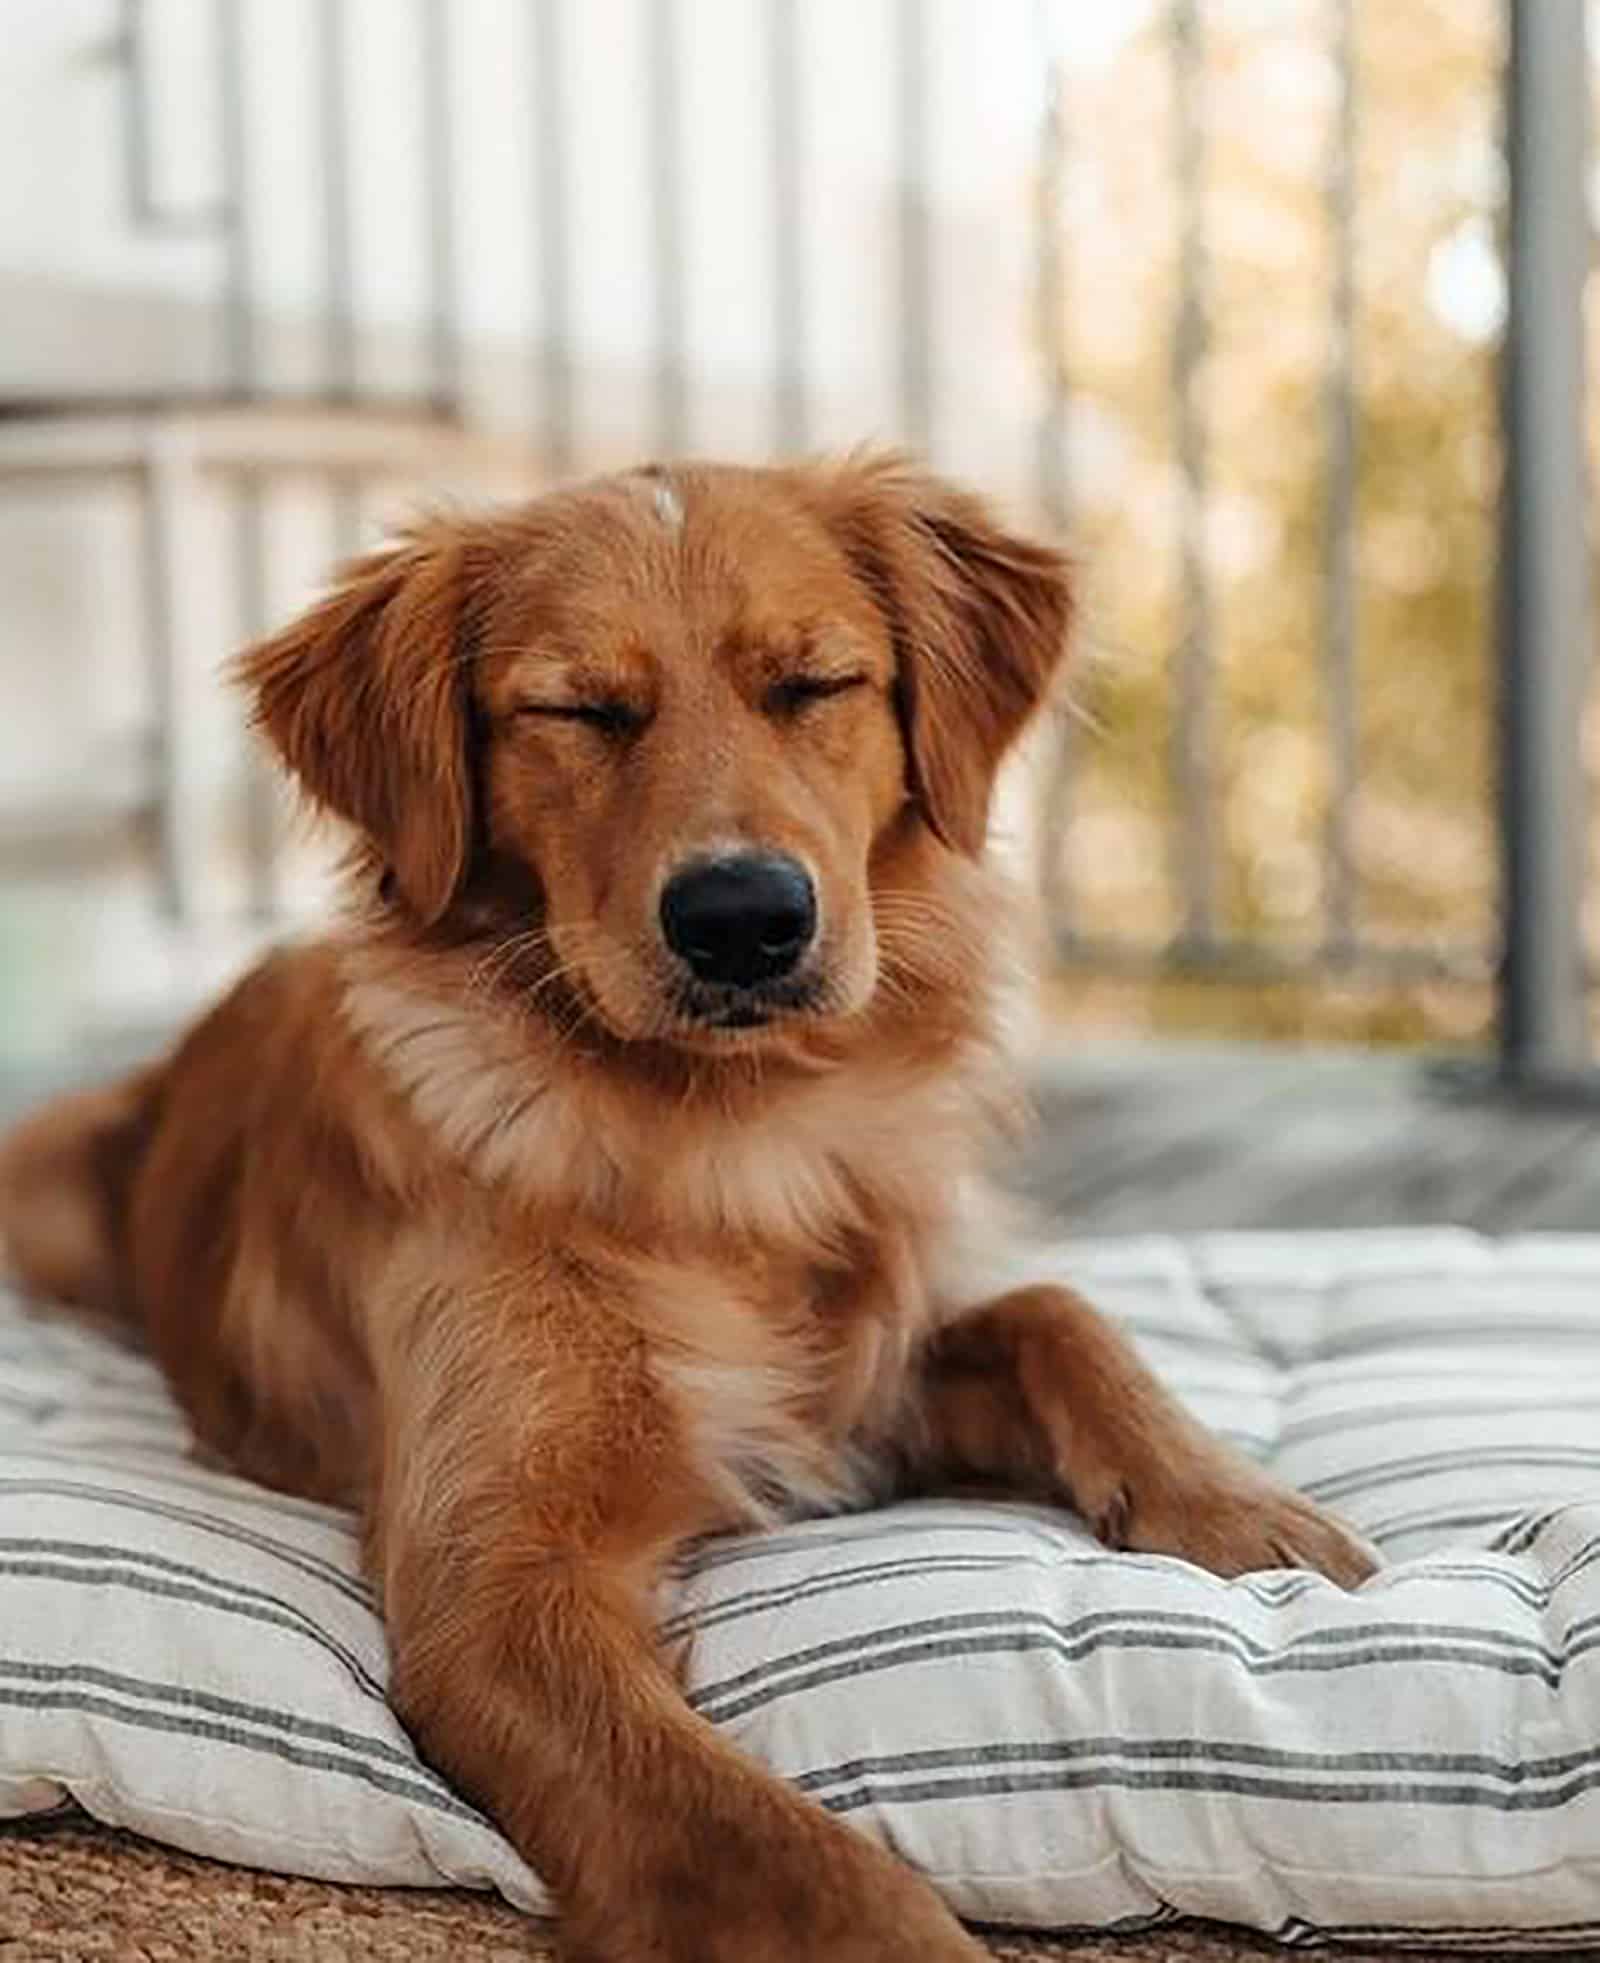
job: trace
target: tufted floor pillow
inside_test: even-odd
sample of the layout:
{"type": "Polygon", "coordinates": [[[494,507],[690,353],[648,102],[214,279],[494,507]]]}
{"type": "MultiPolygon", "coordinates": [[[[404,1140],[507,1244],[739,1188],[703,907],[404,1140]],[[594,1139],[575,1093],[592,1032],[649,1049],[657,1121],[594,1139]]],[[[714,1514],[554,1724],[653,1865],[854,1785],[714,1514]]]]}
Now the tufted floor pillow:
{"type": "MultiPolygon", "coordinates": [[[[1375,1537],[1392,1565],[1353,1597],[1301,1573],[1262,1574],[1228,1585],[1174,1561],[1105,1553],[1065,1513],[937,1500],[700,1548],[662,1601],[662,1625],[697,1706],[754,1755],[926,1871],[962,1915],[984,1923],[1051,1928],[1134,1926],[1182,1912],[1244,1923],[1287,1940],[1472,1940],[1569,1949],[1600,1941],[1600,1237],[1493,1242],[1452,1231],[1071,1243],[1041,1261],[1120,1315],[1198,1413],[1375,1537]]],[[[529,1910],[545,1906],[540,1886],[489,1824],[418,1761],[384,1698],[386,1655],[347,1517],[200,1468],[152,1367],[77,1324],[0,1297],[0,1817],[76,1803],[100,1819],[222,1859],[342,1880],[490,1885],[529,1910]]]]}

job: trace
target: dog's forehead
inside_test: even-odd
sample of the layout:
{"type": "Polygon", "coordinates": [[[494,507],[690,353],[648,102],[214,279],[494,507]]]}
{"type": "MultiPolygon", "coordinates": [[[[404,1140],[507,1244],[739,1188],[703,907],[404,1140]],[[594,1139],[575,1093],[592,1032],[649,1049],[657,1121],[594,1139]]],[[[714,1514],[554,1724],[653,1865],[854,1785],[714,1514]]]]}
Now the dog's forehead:
{"type": "Polygon", "coordinates": [[[877,615],[869,595],[827,527],[770,473],[713,467],[649,465],[564,492],[531,508],[530,527],[503,591],[512,599],[529,640],[575,651],[608,646],[665,646],[680,638],[708,648],[732,639],[790,639],[822,620],[869,629],[877,615]]]}

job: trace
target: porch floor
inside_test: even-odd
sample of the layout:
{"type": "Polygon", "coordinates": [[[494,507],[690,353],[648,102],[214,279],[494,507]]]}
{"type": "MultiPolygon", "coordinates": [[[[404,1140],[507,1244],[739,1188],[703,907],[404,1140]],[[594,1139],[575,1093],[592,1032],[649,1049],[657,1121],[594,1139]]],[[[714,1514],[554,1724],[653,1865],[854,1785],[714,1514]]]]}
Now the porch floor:
{"type": "Polygon", "coordinates": [[[1600,1230],[1600,1104],[1586,1109],[1524,1106],[1448,1093],[1413,1054],[1286,1047],[1179,1046],[1154,1043],[1124,1048],[1055,1049],[1039,1068],[1036,1097],[1041,1125],[1016,1166],[1016,1181],[1059,1229],[1085,1234],[1454,1224],[1490,1233],[1600,1230]]]}

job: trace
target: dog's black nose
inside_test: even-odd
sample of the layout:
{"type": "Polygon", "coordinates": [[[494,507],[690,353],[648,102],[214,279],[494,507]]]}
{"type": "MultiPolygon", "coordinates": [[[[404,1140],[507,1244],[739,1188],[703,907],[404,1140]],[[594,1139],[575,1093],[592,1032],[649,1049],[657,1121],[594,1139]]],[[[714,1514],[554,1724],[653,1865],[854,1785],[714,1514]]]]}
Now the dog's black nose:
{"type": "Polygon", "coordinates": [[[708,983],[747,988],[782,977],[794,969],[814,939],[817,921],[814,886],[803,865],[787,855],[750,852],[708,859],[687,866],[671,877],[662,894],[660,911],[663,934],[670,948],[686,962],[697,979],[708,983]]]}

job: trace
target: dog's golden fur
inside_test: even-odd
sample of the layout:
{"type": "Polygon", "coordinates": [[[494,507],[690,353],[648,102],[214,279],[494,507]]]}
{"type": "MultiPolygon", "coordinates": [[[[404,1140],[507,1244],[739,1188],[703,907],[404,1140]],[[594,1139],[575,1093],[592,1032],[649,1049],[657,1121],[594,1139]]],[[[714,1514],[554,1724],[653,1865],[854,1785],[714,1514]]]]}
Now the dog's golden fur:
{"type": "Polygon", "coordinates": [[[1107,1539],[1235,1570],[1287,1560],[1355,1580],[1369,1561],[1353,1537],[1201,1433],[1090,1308],[1060,1288],[1026,1288],[985,1301],[971,1270],[985,1152],[1013,1104],[1004,1026],[1018,971],[1016,920],[982,852],[995,769],[1052,680],[1068,631],[1068,570],[1055,552],[1009,534],[977,501],[891,457],[785,469],[687,467],[613,477],[498,514],[437,520],[350,568],[332,596],[243,661],[262,727],[311,795],[357,827],[359,911],[342,931],[270,958],[153,1070],[42,1112],[0,1154],[0,1216],[19,1270],[36,1288],[136,1318],[206,1445],[260,1479],[360,1506],[394,1648],[394,1695],[425,1753],[485,1804],[559,1895],[574,1956],[620,1963],[949,1963],[980,1954],[923,1884],[862,1837],[756,1769],[688,1710],[649,1640],[649,1589],[688,1536],[950,1479],[1070,1503],[1107,1539]],[[735,1016],[688,983],[660,928],[660,891],[678,865],[733,845],[783,851],[810,871],[821,925],[799,980],[735,1016]]]}

